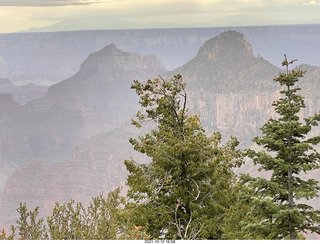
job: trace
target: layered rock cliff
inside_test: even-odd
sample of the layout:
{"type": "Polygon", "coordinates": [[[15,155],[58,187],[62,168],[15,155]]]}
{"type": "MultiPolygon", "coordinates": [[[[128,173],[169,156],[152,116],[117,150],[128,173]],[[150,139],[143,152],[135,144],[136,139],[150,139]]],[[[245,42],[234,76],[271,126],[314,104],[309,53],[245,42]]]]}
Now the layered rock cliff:
{"type": "Polygon", "coordinates": [[[107,131],[118,127],[133,116],[138,106],[137,101],[137,97],[133,91],[131,91],[130,86],[134,79],[144,80],[166,72],[166,70],[161,62],[155,56],[141,56],[136,53],[124,52],[117,48],[114,44],[110,44],[99,51],[91,54],[81,65],[79,72],[68,79],[61,82],[50,87],[47,94],[42,98],[26,105],[30,110],[39,109],[49,109],[54,106],[68,110],[80,112],[84,122],[82,133],[86,136],[91,136],[101,131],[107,131]]]}
{"type": "Polygon", "coordinates": [[[18,202],[26,202],[29,209],[40,206],[40,216],[46,216],[52,213],[52,210],[56,201],[61,203],[70,201],[70,199],[83,202],[85,204],[91,201],[92,197],[96,196],[101,192],[106,194],[110,191],[120,186],[125,188],[125,181],[127,173],[124,164],[124,160],[130,157],[139,158],[143,162],[147,161],[133,150],[128,141],[128,137],[138,137],[138,130],[133,130],[129,122],[119,129],[108,133],[101,133],[89,139],[83,144],[77,145],[74,150],[72,155],[68,160],[49,164],[43,160],[35,159],[16,170],[8,180],[1,198],[0,205],[0,218],[6,225],[13,224],[19,216],[16,210],[18,202]]]}
{"type": "Polygon", "coordinates": [[[26,140],[29,130],[26,124],[27,119],[24,107],[18,103],[14,101],[12,94],[0,94],[0,155],[9,160],[15,162],[15,164],[19,164],[23,158],[29,154],[29,149],[26,140]]]}
{"type": "Polygon", "coordinates": [[[118,49],[114,45],[110,45],[90,55],[82,64],[79,71],[70,78],[50,87],[46,95],[23,106],[13,102],[13,95],[0,95],[1,103],[0,124],[0,144],[2,148],[1,154],[9,160],[21,165],[27,162],[34,157],[56,161],[68,158],[76,144],[83,142],[86,138],[102,131],[108,131],[118,127],[134,115],[138,106],[136,96],[130,88],[133,79],[145,79],[156,76],[166,71],[162,63],[154,56],[141,56],[135,53],[125,52],[118,49]]]}
{"type": "Polygon", "coordinates": [[[5,174],[1,175],[1,187],[6,182],[0,205],[0,214],[7,224],[16,217],[16,203],[23,201],[39,206],[49,212],[56,200],[67,201],[71,198],[85,202],[89,200],[100,191],[108,192],[112,188],[124,184],[125,172],[123,161],[126,155],[131,155],[128,143],[127,133],[123,131],[122,136],[102,133],[82,145],[84,139],[102,131],[109,131],[120,126],[134,115],[138,106],[137,97],[130,88],[133,79],[145,79],[156,76],[166,71],[162,63],[154,56],[141,56],[135,53],[125,52],[118,49],[112,44],[92,54],[85,60],[76,74],[70,78],[50,87],[46,95],[23,106],[13,101],[13,95],[7,94],[0,95],[0,155],[5,160],[21,165],[16,171],[12,170],[5,174]],[[49,160],[50,162],[31,158],[39,158],[49,160]],[[70,156],[74,148],[73,157],[70,156]]]}
{"type": "MultiPolygon", "coordinates": [[[[261,57],[255,56],[251,46],[243,34],[233,31],[229,31],[207,41],[199,50],[196,56],[180,68],[164,75],[168,78],[180,72],[188,83],[188,106],[191,113],[199,115],[208,132],[220,131],[225,139],[230,135],[237,136],[241,143],[241,147],[249,146],[252,138],[260,133],[259,129],[269,118],[275,115],[271,102],[279,97],[279,88],[273,80],[280,70],[261,57]]],[[[34,160],[15,171],[6,184],[5,189],[0,200],[0,216],[4,217],[6,223],[12,222],[16,219],[15,210],[20,201],[26,201],[31,208],[38,204],[45,214],[51,211],[55,200],[63,202],[72,198],[78,201],[87,202],[100,191],[106,192],[125,182],[126,172],[122,161],[131,157],[139,157],[133,151],[128,142],[129,137],[139,136],[128,123],[124,125],[119,129],[111,132],[98,134],[75,148],[72,156],[67,159],[49,164],[40,160],[34,160]]],[[[140,78],[128,76],[142,74],[133,71],[144,65],[144,58],[132,58],[136,54],[129,54],[116,49],[112,44],[97,53],[90,55],[81,67],[80,71],[72,77],[50,88],[46,96],[27,105],[28,111],[44,111],[41,118],[51,115],[52,108],[60,108],[55,115],[46,120],[49,126],[43,128],[43,133],[53,128],[51,124],[60,124],[55,119],[59,111],[61,123],[68,117],[60,111],[78,111],[83,121],[81,132],[85,131],[89,134],[102,128],[99,124],[91,124],[89,118],[94,118],[94,113],[110,113],[116,118],[120,118],[121,107],[134,109],[133,105],[136,98],[131,97],[129,89],[124,91],[125,84],[117,86],[121,81],[113,83],[118,77],[127,74],[130,81],[140,78]],[[121,96],[121,104],[111,104],[113,100],[102,101],[105,94],[116,97],[121,96]],[[113,77],[103,73],[111,67],[119,72],[113,77]],[[129,62],[131,58],[136,64],[129,62]]],[[[301,65],[297,68],[308,70],[305,78],[300,81],[303,90],[303,94],[306,98],[307,109],[301,115],[307,116],[319,110],[320,100],[317,92],[320,85],[320,69],[313,66],[301,65]]],[[[38,143],[42,142],[44,151],[49,148],[43,136],[39,136],[38,143]]],[[[115,120],[106,120],[109,129],[119,121],[115,120]]],[[[68,125],[64,130],[59,130],[61,134],[65,133],[69,136],[68,125]]],[[[156,60],[154,66],[162,68],[156,60]]],[[[148,75],[143,68],[142,75],[148,75]]],[[[244,170],[249,171],[250,165],[244,170]]],[[[158,73],[152,73],[151,78],[158,73]]],[[[52,135],[58,135],[53,130],[52,135]]]]}
{"type": "MultiPolygon", "coordinates": [[[[77,71],[80,64],[89,54],[98,50],[111,43],[115,43],[121,49],[146,55],[153,54],[162,60],[168,70],[172,70],[182,65],[195,56],[200,46],[209,39],[229,29],[221,27],[217,28],[192,28],[170,29],[124,30],[82,31],[71,31],[50,33],[26,33],[0,34],[0,77],[9,77],[16,84],[26,84],[30,82],[37,84],[53,84],[69,77],[77,71]]],[[[293,54],[305,63],[320,66],[319,36],[320,30],[320,25],[303,25],[299,26],[279,26],[247,27],[237,27],[231,28],[245,34],[252,45],[255,55],[259,54],[275,65],[280,66],[283,53],[293,54]]]]}
{"type": "MultiPolygon", "coordinates": [[[[251,45],[244,34],[234,31],[227,31],[207,41],[199,50],[196,56],[183,66],[171,72],[167,73],[167,78],[171,77],[175,74],[180,73],[187,82],[188,86],[189,107],[191,112],[199,115],[203,124],[209,132],[216,131],[220,131],[226,140],[231,135],[238,137],[243,147],[250,146],[252,138],[260,133],[259,128],[271,117],[276,116],[271,102],[278,99],[280,86],[273,80],[281,70],[260,56],[255,56],[251,45]]],[[[305,78],[301,80],[302,93],[306,98],[306,102],[308,109],[303,112],[305,117],[319,111],[316,108],[319,102],[319,96],[313,91],[317,91],[320,83],[320,79],[318,75],[319,68],[312,66],[300,65],[297,69],[306,69],[307,71],[305,78]]]]}

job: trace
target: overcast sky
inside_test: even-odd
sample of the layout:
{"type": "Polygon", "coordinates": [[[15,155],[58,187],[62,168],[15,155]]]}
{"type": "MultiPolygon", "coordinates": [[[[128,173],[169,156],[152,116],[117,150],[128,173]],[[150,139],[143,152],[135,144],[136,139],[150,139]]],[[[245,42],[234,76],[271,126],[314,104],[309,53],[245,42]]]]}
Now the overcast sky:
{"type": "Polygon", "coordinates": [[[247,25],[250,21],[250,25],[314,24],[320,24],[320,0],[0,0],[0,33],[4,33],[15,32],[32,28],[38,28],[58,24],[56,27],[62,29],[63,26],[78,29],[100,29],[104,27],[111,29],[123,28],[164,27],[191,26],[224,25],[247,25]]]}

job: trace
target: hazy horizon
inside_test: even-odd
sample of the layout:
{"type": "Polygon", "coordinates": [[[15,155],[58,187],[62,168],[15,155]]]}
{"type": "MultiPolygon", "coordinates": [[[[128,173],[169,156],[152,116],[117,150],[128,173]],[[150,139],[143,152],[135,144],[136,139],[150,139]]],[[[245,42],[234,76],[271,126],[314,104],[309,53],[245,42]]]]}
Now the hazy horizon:
{"type": "Polygon", "coordinates": [[[226,1],[216,0],[201,0],[197,1],[189,0],[150,0],[152,1],[140,0],[133,1],[127,0],[66,0],[62,1],[52,0],[0,0],[0,33],[9,33],[25,31],[61,31],[84,30],[111,29],[146,29],[161,28],[218,27],[288,25],[315,24],[320,24],[320,18],[319,14],[320,6],[320,0],[284,0],[280,2],[273,0],[230,0],[226,1]]]}

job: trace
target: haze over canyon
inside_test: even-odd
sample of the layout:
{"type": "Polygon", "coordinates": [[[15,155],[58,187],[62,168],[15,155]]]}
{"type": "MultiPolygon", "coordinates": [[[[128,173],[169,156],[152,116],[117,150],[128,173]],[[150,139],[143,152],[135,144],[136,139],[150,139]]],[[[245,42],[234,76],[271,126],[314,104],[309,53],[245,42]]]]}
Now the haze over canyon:
{"type": "MultiPolygon", "coordinates": [[[[282,69],[281,62],[285,53],[292,59],[298,58],[297,68],[308,71],[300,83],[302,95],[306,98],[306,108],[301,115],[307,116],[320,111],[320,25],[298,26],[244,27],[232,28],[209,28],[63,32],[51,33],[20,33],[0,35],[0,224],[7,227],[17,219],[19,202],[27,202],[28,207],[40,206],[41,216],[49,214],[56,201],[65,202],[71,199],[85,203],[102,191],[106,193],[118,186],[125,187],[126,172],[123,160],[132,157],[144,162],[148,161],[133,150],[129,142],[129,137],[135,137],[144,132],[133,127],[129,122],[139,108],[138,97],[129,87],[134,80],[143,80],[161,77],[168,79],[179,73],[187,83],[189,113],[198,114],[208,134],[218,130],[226,141],[232,135],[239,139],[241,148],[252,146],[252,138],[260,133],[259,128],[275,113],[271,103],[279,97],[279,88],[273,80],[282,69]]],[[[248,163],[241,170],[247,172],[256,170],[248,163]]],[[[314,172],[314,177],[319,178],[319,172],[314,172]]],[[[314,206],[320,208],[319,204],[315,199],[314,206]]],[[[320,133],[318,128],[313,134],[320,133]]]]}

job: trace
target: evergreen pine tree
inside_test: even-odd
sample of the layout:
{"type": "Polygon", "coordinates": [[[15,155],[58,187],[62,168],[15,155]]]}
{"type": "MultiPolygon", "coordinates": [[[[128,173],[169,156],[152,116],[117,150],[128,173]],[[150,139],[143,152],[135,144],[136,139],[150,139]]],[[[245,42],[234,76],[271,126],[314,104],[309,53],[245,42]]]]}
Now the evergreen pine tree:
{"type": "Polygon", "coordinates": [[[289,71],[289,66],[297,60],[288,61],[285,54],[285,59],[282,64],[285,68],[285,72],[280,74],[274,80],[280,84],[284,89],[280,91],[283,97],[273,104],[278,118],[274,119],[270,118],[266,124],[261,128],[263,136],[254,138],[253,141],[264,149],[260,151],[248,150],[248,156],[253,159],[254,164],[260,165],[260,170],[270,171],[272,176],[268,179],[258,177],[254,178],[247,175],[243,175],[243,179],[251,185],[255,190],[255,194],[251,197],[252,205],[251,209],[248,214],[260,220],[256,223],[246,223],[246,228],[260,236],[270,239],[285,239],[283,238],[295,239],[298,237],[298,233],[308,231],[315,232],[320,234],[320,211],[312,209],[313,207],[305,203],[310,199],[318,196],[319,187],[318,182],[314,179],[304,179],[301,174],[319,168],[320,155],[314,148],[320,141],[320,136],[311,137],[307,136],[314,126],[318,126],[320,119],[320,115],[316,114],[308,118],[304,118],[304,122],[299,117],[300,110],[305,107],[304,98],[297,93],[300,89],[295,85],[302,76],[303,78],[304,71],[289,71]]]}
{"type": "Polygon", "coordinates": [[[140,97],[140,105],[145,109],[145,113],[137,112],[137,120],[132,123],[141,128],[141,122],[148,120],[154,122],[155,128],[151,132],[140,138],[130,140],[135,150],[147,155],[150,159],[150,164],[139,164],[132,159],[125,162],[129,175],[127,181],[129,187],[128,194],[130,200],[127,209],[131,209],[135,224],[143,227],[152,238],[181,239],[220,239],[222,234],[222,225],[224,213],[235,199],[238,188],[234,187],[236,183],[236,176],[233,172],[233,168],[242,164],[242,153],[235,148],[239,144],[234,137],[225,146],[219,146],[221,135],[217,133],[210,137],[206,136],[197,116],[189,115],[186,105],[187,101],[186,84],[179,74],[170,80],[158,79],[141,82],[135,81],[132,87],[140,97]]]}

